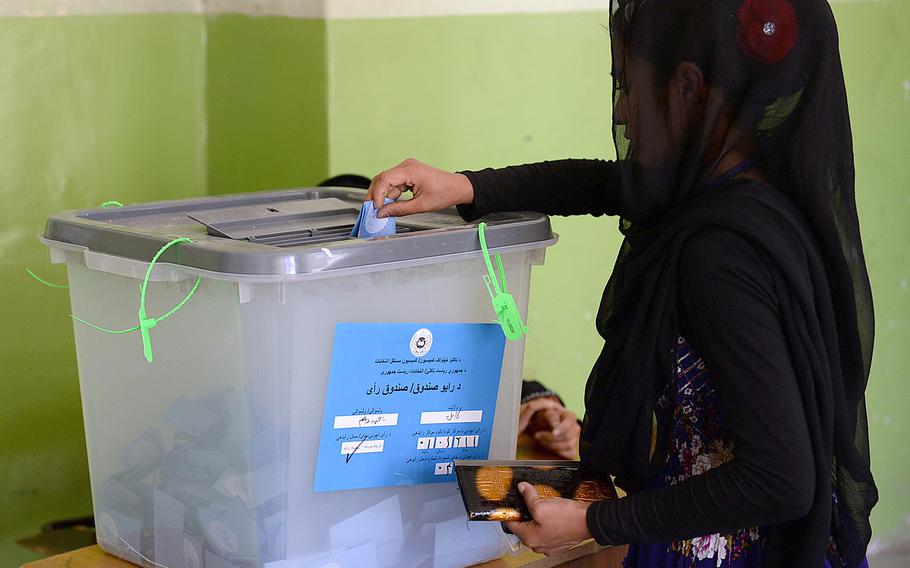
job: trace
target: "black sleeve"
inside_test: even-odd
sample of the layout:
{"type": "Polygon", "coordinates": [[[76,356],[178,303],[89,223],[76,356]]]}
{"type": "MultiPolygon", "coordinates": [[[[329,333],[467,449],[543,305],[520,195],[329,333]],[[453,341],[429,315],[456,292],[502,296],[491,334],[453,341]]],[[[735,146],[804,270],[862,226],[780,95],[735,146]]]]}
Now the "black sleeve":
{"type": "Polygon", "coordinates": [[[680,287],[684,335],[700,352],[713,377],[719,404],[735,447],[732,461],[676,485],[615,500],[599,502],[589,508],[587,519],[590,531],[601,545],[677,540],[787,521],[807,515],[813,499],[815,470],[808,429],[796,379],[778,314],[776,283],[772,269],[754,247],[729,231],[711,228],[699,232],[686,243],[680,261],[680,287]]]}
{"type": "Polygon", "coordinates": [[[620,175],[616,162],[592,159],[566,159],[502,168],[460,172],[468,177],[474,187],[474,204],[459,207],[459,211],[466,220],[473,220],[494,212],[505,211],[535,211],[550,215],[618,214],[617,200],[619,195],[620,175]]]}

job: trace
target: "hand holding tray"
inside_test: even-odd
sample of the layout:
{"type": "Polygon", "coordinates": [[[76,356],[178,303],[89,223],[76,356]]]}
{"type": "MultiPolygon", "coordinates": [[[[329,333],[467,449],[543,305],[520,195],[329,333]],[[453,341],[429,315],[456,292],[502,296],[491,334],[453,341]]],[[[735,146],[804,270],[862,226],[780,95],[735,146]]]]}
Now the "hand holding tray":
{"type": "Polygon", "coordinates": [[[455,460],[455,471],[464,504],[470,521],[526,521],[532,519],[518,490],[518,483],[523,481],[532,484],[542,498],[564,498],[590,502],[616,498],[615,488],[609,479],[584,470],[579,461],[513,461],[455,460]]]}

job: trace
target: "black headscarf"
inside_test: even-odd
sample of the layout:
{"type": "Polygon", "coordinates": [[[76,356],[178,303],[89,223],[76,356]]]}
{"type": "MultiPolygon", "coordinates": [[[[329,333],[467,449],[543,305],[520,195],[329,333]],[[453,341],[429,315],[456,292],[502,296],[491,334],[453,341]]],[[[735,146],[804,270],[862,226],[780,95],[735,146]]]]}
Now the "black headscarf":
{"type": "Polygon", "coordinates": [[[859,566],[871,535],[869,514],[878,497],[870,470],[864,397],[873,343],[872,297],[864,260],[855,203],[852,139],[835,20],[826,0],[612,0],[611,24],[614,58],[614,138],[622,174],[624,242],[602,301],[596,324],[606,343],[588,381],[581,453],[587,466],[616,475],[618,483],[633,492],[643,488],[663,464],[668,429],[656,407],[657,397],[675,376],[675,343],[679,333],[678,260],[686,239],[705,226],[718,226],[732,230],[750,242],[777,266],[775,288],[781,291],[781,321],[801,393],[816,466],[816,485],[812,508],[805,518],[770,529],[764,555],[769,565],[821,566],[830,535],[848,566],[859,566]],[[684,137],[673,133],[667,86],[683,61],[697,65],[706,88],[702,113],[684,137]],[[765,181],[726,179],[717,165],[743,149],[765,181]],[[648,81],[640,79],[646,66],[648,81]]]}

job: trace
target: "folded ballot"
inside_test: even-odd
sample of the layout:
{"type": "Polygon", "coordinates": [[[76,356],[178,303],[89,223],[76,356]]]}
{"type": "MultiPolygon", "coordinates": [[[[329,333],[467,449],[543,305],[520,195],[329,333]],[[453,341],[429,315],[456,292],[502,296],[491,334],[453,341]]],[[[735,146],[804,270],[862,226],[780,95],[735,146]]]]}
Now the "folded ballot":
{"type": "MultiPolygon", "coordinates": [[[[354,225],[350,236],[362,239],[368,239],[376,237],[382,237],[396,234],[396,223],[393,217],[381,218],[377,217],[377,211],[372,201],[367,201],[363,203],[359,216],[354,225]]],[[[391,199],[385,198],[385,204],[392,203],[391,199]]]]}

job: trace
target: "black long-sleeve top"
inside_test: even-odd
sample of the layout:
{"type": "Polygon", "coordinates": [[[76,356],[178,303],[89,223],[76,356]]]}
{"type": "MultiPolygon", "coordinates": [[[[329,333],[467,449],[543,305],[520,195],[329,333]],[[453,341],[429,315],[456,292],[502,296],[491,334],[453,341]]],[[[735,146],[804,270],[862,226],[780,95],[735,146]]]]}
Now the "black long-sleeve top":
{"type": "MultiPolygon", "coordinates": [[[[771,271],[775,269],[758,249],[734,233],[720,228],[705,228],[685,243],[680,263],[681,331],[698,350],[712,373],[720,407],[734,445],[734,458],[728,463],[677,484],[615,500],[594,503],[588,510],[587,523],[592,534],[600,544],[641,543],[683,539],[763,525],[770,525],[805,516],[812,504],[815,468],[803,406],[779,318],[777,296],[771,271]]],[[[587,214],[622,214],[624,200],[615,162],[573,159],[464,173],[474,185],[475,203],[460,207],[461,214],[469,221],[495,211],[529,210],[558,215],[587,214]]]]}

